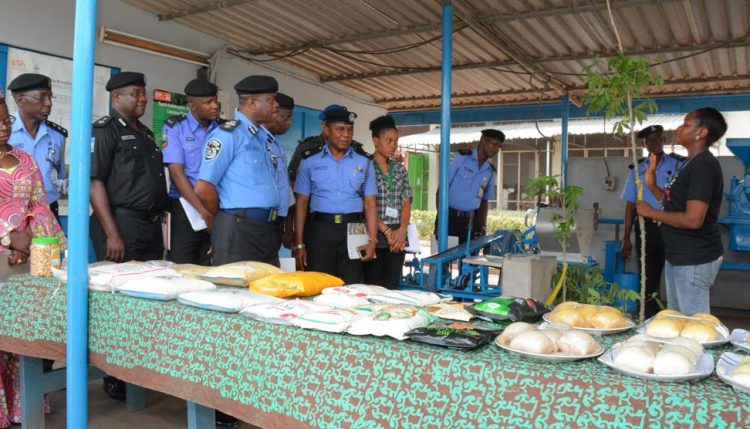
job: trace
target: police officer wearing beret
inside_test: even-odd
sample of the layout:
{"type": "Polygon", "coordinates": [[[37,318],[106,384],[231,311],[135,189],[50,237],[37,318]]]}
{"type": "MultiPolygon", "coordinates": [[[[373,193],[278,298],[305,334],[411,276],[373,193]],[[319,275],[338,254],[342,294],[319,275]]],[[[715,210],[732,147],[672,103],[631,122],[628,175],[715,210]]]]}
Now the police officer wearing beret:
{"type": "Polygon", "coordinates": [[[162,259],[164,251],[161,227],[162,216],[168,202],[161,148],[157,143],[151,130],[138,120],[144,114],[147,103],[144,75],[136,72],[120,72],[108,81],[106,88],[111,94],[112,115],[102,117],[93,124],[92,137],[91,180],[91,203],[94,214],[91,220],[91,237],[98,260],[122,261],[162,259]]]}
{"type": "MultiPolygon", "coordinates": [[[[637,257],[641,260],[641,242],[642,232],[636,219],[637,187],[635,183],[636,170],[643,186],[643,200],[655,209],[661,210],[661,201],[657,199],[645,184],[645,175],[652,162],[656,162],[656,183],[658,187],[663,189],[670,178],[676,174],[685,158],[676,154],[664,154],[663,146],[666,141],[662,125],[653,125],[639,131],[636,136],[642,142],[650,155],[639,160],[637,170],[633,164],[629,165],[630,171],[621,198],[626,201],[624,225],[624,234],[622,250],[624,258],[628,258],[632,255],[631,232],[635,224],[637,257]]],[[[646,293],[647,299],[645,307],[646,318],[656,314],[661,309],[654,298],[659,292],[662,273],[665,262],[665,252],[660,230],[660,224],[649,218],[644,218],[644,222],[646,242],[646,293]]],[[[639,272],[642,266],[638,263],[639,272]]]]}
{"type": "Polygon", "coordinates": [[[366,152],[352,146],[353,124],[356,114],[343,107],[336,109],[326,110],[323,123],[323,134],[326,144],[304,152],[294,187],[296,199],[295,214],[295,242],[292,248],[299,269],[324,272],[338,277],[348,284],[361,282],[362,264],[374,258],[377,241],[377,187],[372,159],[366,152]],[[347,247],[348,224],[365,221],[370,242],[362,249],[363,259],[349,259],[347,247]]]}
{"type": "Polygon", "coordinates": [[[466,242],[470,222],[473,218],[472,237],[474,238],[485,235],[486,224],[488,209],[488,200],[494,199],[494,187],[496,168],[490,161],[495,159],[505,139],[505,135],[501,131],[493,129],[486,129],[482,131],[480,140],[476,148],[472,150],[459,150],[450,164],[448,197],[449,201],[448,235],[457,236],[460,244],[466,242]]]}
{"type": "Polygon", "coordinates": [[[179,198],[183,198],[198,211],[207,224],[212,224],[213,214],[204,207],[194,190],[204,152],[203,148],[208,134],[224,122],[219,117],[220,110],[217,96],[218,86],[203,79],[194,79],[187,84],[184,91],[188,101],[187,105],[190,111],[186,114],[170,117],[163,126],[163,157],[168,169],[171,185],[169,190],[171,221],[171,243],[168,259],[176,263],[191,263],[201,265],[210,265],[210,236],[207,230],[194,231],[179,198]]]}
{"type": "Polygon", "coordinates": [[[292,115],[294,107],[294,99],[283,93],[277,93],[276,98],[278,105],[278,109],[271,122],[267,122],[263,123],[263,127],[268,131],[273,138],[273,142],[270,145],[273,155],[276,159],[276,173],[279,186],[279,191],[281,200],[277,222],[279,243],[279,249],[282,243],[290,249],[293,238],[293,229],[291,225],[291,218],[289,215],[291,205],[294,204],[294,198],[289,180],[286,158],[278,137],[285,134],[292,125],[292,115]]]}
{"type": "Polygon", "coordinates": [[[239,98],[239,107],[233,120],[228,121],[209,134],[195,189],[204,206],[215,215],[212,226],[211,239],[213,254],[213,266],[244,260],[260,261],[278,266],[278,234],[276,225],[281,199],[276,173],[280,160],[274,156],[272,147],[273,137],[261,124],[272,121],[278,107],[276,96],[278,89],[277,81],[269,76],[252,75],[242,80],[234,86],[239,98]]]}
{"type": "Polygon", "coordinates": [[[14,121],[9,144],[33,155],[40,170],[45,189],[49,199],[51,212],[59,219],[58,202],[61,193],[60,189],[66,189],[65,145],[68,134],[67,130],[61,126],[47,119],[51,111],[53,98],[50,78],[44,75],[32,73],[18,75],[8,86],[18,107],[19,120],[14,121]]]}
{"type": "MultiPolygon", "coordinates": [[[[147,103],[145,78],[142,73],[124,71],[110,78],[105,88],[111,93],[111,105],[112,115],[105,116],[94,122],[92,132],[91,176],[90,197],[93,213],[90,223],[90,235],[97,259],[118,262],[133,260],[145,261],[163,259],[164,251],[161,223],[163,213],[167,208],[167,192],[161,149],[149,128],[138,120],[145,112],[147,103]]],[[[105,377],[104,388],[108,395],[117,399],[125,399],[125,384],[114,377],[105,377]]]]}

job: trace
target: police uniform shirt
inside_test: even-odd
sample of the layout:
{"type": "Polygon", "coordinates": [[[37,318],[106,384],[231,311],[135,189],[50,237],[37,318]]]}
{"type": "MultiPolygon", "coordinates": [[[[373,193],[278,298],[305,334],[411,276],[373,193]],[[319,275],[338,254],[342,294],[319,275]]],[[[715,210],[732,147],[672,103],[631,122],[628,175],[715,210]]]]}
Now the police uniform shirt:
{"type": "MultiPolygon", "coordinates": [[[[163,128],[163,142],[162,146],[163,160],[165,164],[183,164],[184,172],[192,185],[197,182],[200,167],[204,154],[204,145],[208,134],[220,125],[217,121],[212,121],[205,130],[191,112],[176,118],[172,121],[167,121],[163,128]]],[[[175,183],[170,183],[169,196],[175,199],[181,198],[175,183]]]]}
{"type": "Polygon", "coordinates": [[[266,142],[276,174],[277,187],[280,199],[280,204],[278,210],[278,215],[282,217],[286,217],[292,202],[292,195],[288,173],[286,159],[280,143],[276,137],[268,131],[265,127],[261,125],[260,130],[260,138],[266,142]]]}
{"type": "Polygon", "coordinates": [[[295,184],[294,192],[306,196],[310,196],[310,208],[312,212],[335,214],[362,213],[364,205],[363,196],[377,196],[377,187],[374,167],[371,159],[356,152],[350,147],[339,161],[330,154],[327,143],[320,150],[301,161],[295,184]]]}
{"type": "Polygon", "coordinates": [[[167,208],[167,192],[161,148],[157,143],[151,130],[139,122],[139,132],[132,129],[124,118],[115,112],[110,116],[106,116],[93,123],[92,135],[91,178],[101,180],[105,184],[111,208],[119,207],[149,213],[159,213],[167,208]]]}
{"type": "MultiPolygon", "coordinates": [[[[673,154],[664,154],[656,168],[656,183],[658,187],[663,189],[668,181],[679,169],[683,161],[681,156],[673,154]]],[[[641,181],[643,185],[643,200],[656,209],[661,210],[661,201],[657,200],[653,194],[645,184],[645,173],[650,166],[650,162],[648,158],[642,158],[638,163],[637,170],[641,181]]],[[[627,202],[634,203],[637,201],[637,188],[634,176],[636,169],[632,168],[632,164],[621,198],[627,202]]]]}
{"type": "Polygon", "coordinates": [[[476,148],[469,154],[464,154],[458,153],[451,163],[449,181],[449,207],[459,211],[472,211],[478,209],[482,199],[489,200],[494,198],[494,168],[487,159],[481,167],[478,165],[478,153],[476,148]]]}
{"type": "Polygon", "coordinates": [[[216,187],[219,199],[220,209],[254,208],[278,209],[281,201],[276,179],[276,172],[266,139],[259,138],[261,131],[244,115],[237,110],[234,121],[228,121],[211,132],[207,138],[198,178],[212,184],[216,187]]]}
{"type": "Polygon", "coordinates": [[[9,144],[31,154],[39,168],[47,195],[51,204],[59,199],[58,181],[66,177],[64,161],[65,155],[65,140],[67,136],[67,130],[60,126],[48,121],[40,121],[35,140],[25,128],[23,121],[19,117],[13,124],[9,144]]]}

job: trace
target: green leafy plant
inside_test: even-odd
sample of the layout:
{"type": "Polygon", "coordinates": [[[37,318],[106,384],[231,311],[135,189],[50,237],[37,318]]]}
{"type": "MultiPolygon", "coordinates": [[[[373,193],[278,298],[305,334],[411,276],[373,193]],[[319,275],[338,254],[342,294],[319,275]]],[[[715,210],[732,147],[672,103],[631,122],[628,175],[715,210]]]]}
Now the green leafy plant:
{"type": "MultiPolygon", "coordinates": [[[[616,302],[634,301],[640,299],[640,294],[636,291],[620,288],[617,283],[607,283],[604,279],[602,269],[597,266],[591,267],[581,264],[574,264],[569,267],[564,281],[567,289],[567,299],[585,304],[614,306],[624,312],[626,311],[625,305],[616,305],[616,302]]],[[[559,282],[562,274],[562,268],[560,267],[553,277],[553,283],[559,282]]]]}
{"type": "Polygon", "coordinates": [[[583,188],[576,186],[568,186],[561,188],[558,181],[557,176],[541,176],[527,182],[525,193],[536,198],[539,203],[543,197],[548,199],[550,206],[560,208],[559,212],[553,213],[550,219],[555,230],[555,236],[562,248],[563,258],[562,274],[546,303],[549,305],[553,303],[562,288],[564,300],[567,295],[567,289],[565,279],[565,274],[568,268],[568,264],[566,256],[569,240],[572,235],[575,225],[575,216],[579,208],[578,199],[583,193],[583,188]]]}
{"type": "MultiPolygon", "coordinates": [[[[615,135],[630,134],[631,152],[634,165],[638,165],[636,157],[637,149],[634,127],[644,121],[648,114],[657,111],[657,104],[652,100],[644,100],[636,105],[633,100],[643,98],[647,88],[655,86],[663,86],[663,80],[660,76],[652,74],[649,59],[642,57],[631,57],[625,54],[609,1],[607,0],[607,5],[612,28],[617,40],[619,52],[606,60],[606,68],[599,59],[585,68],[587,92],[582,100],[587,107],[587,115],[603,112],[606,119],[617,119],[614,128],[615,135]]],[[[640,320],[643,321],[645,314],[645,256],[641,258],[641,274],[640,320]]],[[[643,185],[638,175],[635,175],[638,201],[643,200],[643,185]]],[[[638,220],[641,231],[645,230],[644,221],[640,216],[638,220]]],[[[641,254],[645,255],[645,236],[641,243],[641,254]]]]}

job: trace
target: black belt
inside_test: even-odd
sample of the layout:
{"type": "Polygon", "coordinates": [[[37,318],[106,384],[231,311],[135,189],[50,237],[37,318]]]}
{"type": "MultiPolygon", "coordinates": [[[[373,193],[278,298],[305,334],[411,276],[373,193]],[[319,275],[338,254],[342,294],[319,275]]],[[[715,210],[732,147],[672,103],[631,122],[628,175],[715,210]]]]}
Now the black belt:
{"type": "Polygon", "coordinates": [[[473,211],[461,211],[451,208],[449,208],[449,215],[455,216],[458,217],[469,217],[475,212],[473,211]]]}
{"type": "Polygon", "coordinates": [[[220,210],[223,212],[234,216],[247,218],[263,222],[271,223],[276,222],[278,215],[277,209],[259,208],[240,208],[236,209],[230,209],[220,210]]]}
{"type": "Polygon", "coordinates": [[[142,220],[146,220],[152,223],[162,222],[163,217],[163,212],[148,212],[136,210],[131,209],[122,207],[113,207],[114,211],[120,212],[125,214],[142,220]]]}
{"type": "Polygon", "coordinates": [[[660,222],[659,222],[654,219],[645,217],[641,217],[643,218],[645,223],[651,223],[655,224],[660,225],[660,222]]]}
{"type": "Polygon", "coordinates": [[[322,222],[338,224],[343,224],[356,222],[360,222],[364,221],[364,217],[362,213],[331,214],[327,213],[314,212],[312,215],[312,220],[318,222],[322,222]]]}

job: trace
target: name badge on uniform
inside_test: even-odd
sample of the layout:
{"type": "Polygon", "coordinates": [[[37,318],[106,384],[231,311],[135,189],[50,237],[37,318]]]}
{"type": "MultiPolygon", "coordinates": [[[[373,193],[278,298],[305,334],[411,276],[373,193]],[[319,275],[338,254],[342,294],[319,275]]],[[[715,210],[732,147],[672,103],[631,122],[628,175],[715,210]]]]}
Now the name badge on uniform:
{"type": "Polygon", "coordinates": [[[126,141],[131,140],[135,140],[136,138],[136,136],[134,135],[122,135],[121,138],[121,140],[125,140],[126,141]]]}
{"type": "Polygon", "coordinates": [[[398,210],[392,207],[386,207],[385,215],[386,217],[396,219],[398,216],[398,210]]]}

